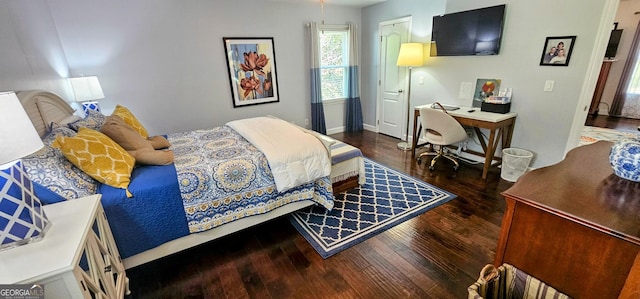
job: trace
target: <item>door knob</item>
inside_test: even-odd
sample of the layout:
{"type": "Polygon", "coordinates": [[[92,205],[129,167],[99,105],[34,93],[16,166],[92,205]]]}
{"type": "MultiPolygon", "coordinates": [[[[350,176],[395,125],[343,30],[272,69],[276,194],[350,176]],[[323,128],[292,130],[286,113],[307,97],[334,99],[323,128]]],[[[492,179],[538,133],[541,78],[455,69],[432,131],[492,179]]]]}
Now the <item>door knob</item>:
{"type": "Polygon", "coordinates": [[[402,93],[404,91],[401,89],[397,91],[399,92],[397,93],[402,93]]]}

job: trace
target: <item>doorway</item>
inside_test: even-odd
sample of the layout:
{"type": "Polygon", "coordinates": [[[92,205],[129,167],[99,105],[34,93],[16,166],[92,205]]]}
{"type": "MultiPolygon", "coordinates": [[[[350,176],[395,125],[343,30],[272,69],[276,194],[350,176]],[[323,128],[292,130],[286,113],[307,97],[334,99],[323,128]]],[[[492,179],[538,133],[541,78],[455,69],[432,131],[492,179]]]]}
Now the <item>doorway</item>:
{"type": "Polygon", "coordinates": [[[407,138],[403,135],[406,130],[404,126],[406,122],[406,114],[408,102],[407,96],[404,91],[408,89],[407,82],[407,69],[404,67],[397,67],[396,62],[401,44],[409,41],[412,17],[405,17],[379,23],[380,41],[380,51],[379,62],[380,70],[378,81],[377,105],[378,109],[377,122],[378,132],[387,135],[397,138],[407,138]]]}
{"type": "MultiPolygon", "coordinates": [[[[588,116],[585,123],[586,127],[597,127],[617,130],[623,132],[637,132],[638,125],[640,125],[640,96],[627,96],[623,105],[613,103],[618,87],[623,79],[625,66],[628,57],[632,55],[634,35],[636,31],[638,23],[638,19],[637,12],[640,11],[640,0],[618,2],[618,6],[615,13],[613,29],[622,29],[623,36],[618,47],[617,51],[612,54],[616,57],[605,59],[602,65],[588,116]],[[602,110],[607,112],[603,114],[598,113],[602,110]]],[[[636,88],[632,94],[640,94],[640,88],[636,88]]],[[[590,130],[592,128],[584,128],[590,130]]]]}
{"type": "Polygon", "coordinates": [[[593,98],[594,88],[601,69],[604,55],[611,31],[611,27],[617,11],[619,0],[605,0],[595,40],[600,46],[594,48],[592,54],[602,53],[598,55],[591,55],[590,60],[590,65],[587,69],[579,97],[580,99],[573,117],[572,124],[565,148],[565,154],[579,145],[586,121],[589,116],[589,108],[593,98]]]}
{"type": "Polygon", "coordinates": [[[637,68],[637,60],[635,68],[631,65],[627,66],[628,59],[633,59],[636,54],[634,43],[636,39],[640,8],[640,1],[636,0],[630,1],[618,1],[618,5],[613,22],[612,29],[618,29],[620,36],[617,51],[612,52],[607,48],[610,57],[603,62],[601,73],[603,80],[599,77],[596,89],[600,94],[594,94],[594,102],[598,101],[598,107],[593,108],[594,112],[598,113],[601,107],[605,111],[607,115],[620,116],[628,118],[640,119],[640,87],[635,69],[637,68]],[[631,85],[624,91],[619,90],[620,85],[626,85],[628,75],[632,77],[628,79],[631,85]],[[623,95],[624,101],[616,101],[617,96],[620,91],[623,95]],[[601,98],[597,96],[601,94],[601,98]]]}

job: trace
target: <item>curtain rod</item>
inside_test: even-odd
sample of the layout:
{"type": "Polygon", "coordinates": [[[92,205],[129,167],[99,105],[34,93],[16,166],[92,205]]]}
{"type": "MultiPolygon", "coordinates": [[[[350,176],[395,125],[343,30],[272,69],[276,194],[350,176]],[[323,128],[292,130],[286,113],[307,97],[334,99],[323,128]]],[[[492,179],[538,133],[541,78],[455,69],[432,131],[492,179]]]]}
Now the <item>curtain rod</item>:
{"type": "MultiPolygon", "coordinates": [[[[317,26],[322,27],[341,27],[348,27],[348,26],[353,23],[348,23],[344,24],[320,24],[317,26]]],[[[311,26],[311,22],[309,22],[305,24],[305,27],[309,28],[311,26]]]]}

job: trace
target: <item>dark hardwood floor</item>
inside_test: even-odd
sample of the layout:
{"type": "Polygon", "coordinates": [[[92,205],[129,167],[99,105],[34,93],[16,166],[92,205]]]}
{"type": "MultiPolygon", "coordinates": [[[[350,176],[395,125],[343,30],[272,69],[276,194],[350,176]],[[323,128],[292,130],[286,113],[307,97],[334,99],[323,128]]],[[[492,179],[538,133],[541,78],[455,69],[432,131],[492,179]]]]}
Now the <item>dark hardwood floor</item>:
{"type": "Polygon", "coordinates": [[[456,173],[447,161],[437,162],[435,171],[431,173],[425,165],[418,166],[411,154],[397,149],[398,139],[366,131],[354,134],[337,134],[332,136],[361,149],[366,157],[425,181],[455,194],[457,198],[327,259],[323,260],[299,233],[283,218],[272,221],[159,260],[128,270],[133,298],[409,298],[466,298],[467,287],[475,281],[482,267],[493,260],[505,203],[500,193],[511,185],[501,179],[499,169],[492,169],[486,182],[482,180],[480,166],[463,164],[456,173]]]}
{"type": "MultiPolygon", "coordinates": [[[[398,150],[395,145],[400,140],[383,135],[367,131],[353,134],[340,133],[332,136],[360,148],[366,157],[456,194],[457,198],[327,259],[323,260],[286,219],[281,218],[129,270],[132,298],[466,298],[468,286],[477,279],[480,269],[494,258],[505,202],[500,194],[512,184],[500,179],[499,168],[492,169],[486,182],[481,179],[481,166],[463,163],[456,173],[446,161],[437,162],[435,171],[431,172],[423,164],[419,166],[411,157],[411,153],[398,150]]],[[[621,119],[600,119],[595,116],[593,125],[616,127],[621,119]]],[[[635,130],[638,124],[636,119],[624,125],[635,130]]]]}
{"type": "Polygon", "coordinates": [[[602,115],[594,116],[589,115],[586,120],[585,125],[599,127],[614,129],[629,131],[637,131],[640,124],[640,119],[636,119],[606,116],[602,115]]]}

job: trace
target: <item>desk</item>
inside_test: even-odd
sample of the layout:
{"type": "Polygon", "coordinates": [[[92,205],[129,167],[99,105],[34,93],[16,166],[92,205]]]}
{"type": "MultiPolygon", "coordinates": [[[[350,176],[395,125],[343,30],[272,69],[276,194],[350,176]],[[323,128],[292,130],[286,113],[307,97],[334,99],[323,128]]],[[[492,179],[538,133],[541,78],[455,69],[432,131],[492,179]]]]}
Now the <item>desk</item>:
{"type": "Polygon", "coordinates": [[[640,298],[640,216],[640,183],[625,180],[614,175],[608,159],[612,143],[603,140],[592,144],[578,147],[567,153],[566,158],[558,164],[534,170],[525,174],[510,188],[503,192],[507,205],[502,223],[494,264],[508,263],[541,280],[573,298],[640,298]]]}
{"type": "MultiPolygon", "coordinates": [[[[484,152],[466,151],[472,154],[485,157],[482,175],[483,180],[487,178],[488,171],[493,160],[502,160],[494,156],[500,141],[503,149],[510,146],[517,113],[512,112],[504,114],[480,111],[480,108],[474,108],[474,113],[467,112],[473,108],[465,107],[461,107],[460,109],[447,112],[463,125],[473,127],[484,152]],[[480,128],[490,129],[490,134],[486,141],[481,133],[480,128]]],[[[432,104],[428,104],[414,107],[413,139],[412,142],[412,158],[415,158],[416,149],[418,145],[418,139],[421,131],[418,127],[420,113],[420,109],[424,107],[430,107],[432,104]]]]}

